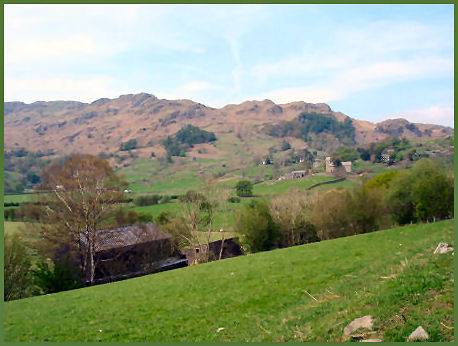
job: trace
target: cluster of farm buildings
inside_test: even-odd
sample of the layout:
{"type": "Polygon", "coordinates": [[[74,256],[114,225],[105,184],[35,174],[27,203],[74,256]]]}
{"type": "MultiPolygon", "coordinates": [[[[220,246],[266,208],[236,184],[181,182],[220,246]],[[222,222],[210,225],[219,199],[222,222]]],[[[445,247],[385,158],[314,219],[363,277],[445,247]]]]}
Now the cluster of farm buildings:
{"type": "MultiPolygon", "coordinates": [[[[325,173],[330,174],[342,173],[347,174],[352,172],[352,162],[348,161],[340,162],[339,164],[333,161],[331,157],[325,157],[325,173]]],[[[296,170],[289,173],[279,178],[279,180],[292,179],[301,179],[306,177],[310,172],[310,170],[296,170]]],[[[322,162],[317,162],[315,163],[319,164],[322,162]]]]}

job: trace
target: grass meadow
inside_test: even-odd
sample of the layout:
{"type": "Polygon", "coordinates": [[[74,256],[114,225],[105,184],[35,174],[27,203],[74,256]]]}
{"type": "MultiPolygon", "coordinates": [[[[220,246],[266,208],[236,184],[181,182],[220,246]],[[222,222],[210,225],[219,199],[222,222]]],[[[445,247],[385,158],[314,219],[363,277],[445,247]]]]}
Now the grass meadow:
{"type": "Polygon", "coordinates": [[[453,339],[453,254],[433,255],[437,242],[444,241],[454,245],[454,220],[434,223],[414,225],[218,261],[109,284],[5,303],[5,341],[159,341],[166,342],[189,341],[341,341],[343,328],[355,318],[370,314],[374,319],[374,337],[379,337],[386,341],[403,341],[418,325],[422,325],[430,335],[430,341],[449,341],[453,339]]]}

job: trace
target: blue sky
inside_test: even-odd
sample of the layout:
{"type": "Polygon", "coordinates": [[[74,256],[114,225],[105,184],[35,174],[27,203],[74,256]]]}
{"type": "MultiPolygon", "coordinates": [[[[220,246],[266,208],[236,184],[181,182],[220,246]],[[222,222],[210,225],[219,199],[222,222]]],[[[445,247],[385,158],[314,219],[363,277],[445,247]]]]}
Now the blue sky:
{"type": "Polygon", "coordinates": [[[101,97],[113,98],[126,93],[149,92],[161,98],[187,98],[215,107],[250,100],[270,99],[277,103],[299,101],[328,103],[333,109],[357,118],[373,121],[402,116],[412,121],[453,125],[453,5],[167,5],[5,5],[5,101],[74,100],[90,102],[101,97]]]}

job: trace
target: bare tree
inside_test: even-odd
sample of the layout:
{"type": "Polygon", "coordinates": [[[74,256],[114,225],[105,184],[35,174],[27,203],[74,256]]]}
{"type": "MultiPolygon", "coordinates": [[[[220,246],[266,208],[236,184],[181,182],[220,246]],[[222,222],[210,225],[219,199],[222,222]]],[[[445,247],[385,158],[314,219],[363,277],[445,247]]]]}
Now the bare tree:
{"type": "Polygon", "coordinates": [[[281,195],[273,198],[270,204],[270,211],[273,219],[280,229],[282,246],[293,246],[317,240],[316,237],[315,231],[309,221],[311,204],[310,196],[302,191],[294,190],[285,195],[281,195]]]}
{"type": "Polygon", "coordinates": [[[228,224],[229,211],[227,200],[230,194],[230,189],[217,186],[214,180],[206,179],[203,184],[203,188],[199,192],[193,191],[188,191],[181,199],[181,209],[179,217],[173,219],[162,227],[173,236],[174,240],[175,246],[189,254],[192,259],[191,265],[221,258],[226,234],[225,228],[228,224]],[[210,243],[216,238],[221,241],[221,247],[218,253],[213,253],[214,249],[210,249],[210,243]],[[221,212],[221,226],[218,233],[215,227],[215,215],[217,211],[221,212]]]}
{"type": "Polygon", "coordinates": [[[76,254],[79,257],[83,279],[88,283],[93,283],[96,265],[95,260],[95,255],[97,251],[97,231],[110,215],[116,203],[123,199],[123,191],[125,184],[120,178],[116,176],[112,169],[106,161],[91,155],[81,154],[74,154],[61,161],[51,165],[43,172],[43,183],[41,188],[50,192],[44,195],[42,201],[43,209],[42,222],[38,225],[45,251],[54,253],[60,249],[66,249],[76,254]]]}

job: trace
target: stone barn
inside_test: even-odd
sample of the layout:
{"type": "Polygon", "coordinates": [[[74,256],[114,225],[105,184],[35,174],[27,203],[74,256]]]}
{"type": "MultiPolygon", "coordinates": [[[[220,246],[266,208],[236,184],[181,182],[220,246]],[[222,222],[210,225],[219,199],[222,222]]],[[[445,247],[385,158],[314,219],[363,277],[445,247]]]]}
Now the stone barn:
{"type": "Polygon", "coordinates": [[[351,173],[352,171],[352,162],[350,161],[345,161],[341,163],[344,168],[346,173],[351,173]]]}
{"type": "Polygon", "coordinates": [[[188,261],[188,265],[196,264],[202,262],[211,261],[220,259],[220,254],[222,259],[239,256],[243,254],[242,250],[239,244],[238,238],[234,237],[223,240],[218,240],[205,244],[192,248],[182,250],[182,252],[188,261]]]}
{"type": "Polygon", "coordinates": [[[173,256],[173,249],[170,235],[161,231],[155,224],[150,223],[146,224],[140,224],[98,231],[95,244],[95,261],[96,265],[95,276],[96,281],[104,282],[142,275],[161,270],[161,266],[165,261],[173,256]]]}
{"type": "Polygon", "coordinates": [[[290,176],[290,179],[300,179],[306,177],[307,173],[307,171],[305,170],[301,170],[297,171],[292,171],[289,176],[290,176]]]}
{"type": "Polygon", "coordinates": [[[325,162],[325,169],[326,173],[331,173],[331,174],[335,173],[339,173],[339,170],[344,172],[347,173],[351,173],[352,171],[352,162],[350,161],[345,161],[341,162],[341,166],[336,166],[331,157],[326,157],[325,162]]]}
{"type": "Polygon", "coordinates": [[[336,169],[336,167],[331,158],[332,157],[326,157],[325,162],[325,169],[326,173],[334,173],[336,169]]]}

